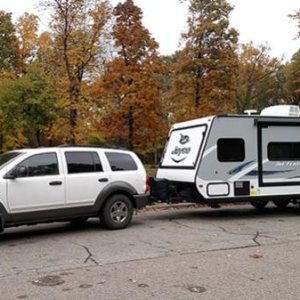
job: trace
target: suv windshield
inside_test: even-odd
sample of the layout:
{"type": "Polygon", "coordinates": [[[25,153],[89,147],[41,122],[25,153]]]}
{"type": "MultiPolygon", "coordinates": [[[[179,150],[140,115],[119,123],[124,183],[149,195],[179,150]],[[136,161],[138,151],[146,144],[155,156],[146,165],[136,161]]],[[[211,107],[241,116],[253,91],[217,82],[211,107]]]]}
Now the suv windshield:
{"type": "Polygon", "coordinates": [[[2,169],[7,163],[12,161],[17,157],[23,153],[21,152],[8,152],[6,153],[0,154],[0,169],[2,169]]]}

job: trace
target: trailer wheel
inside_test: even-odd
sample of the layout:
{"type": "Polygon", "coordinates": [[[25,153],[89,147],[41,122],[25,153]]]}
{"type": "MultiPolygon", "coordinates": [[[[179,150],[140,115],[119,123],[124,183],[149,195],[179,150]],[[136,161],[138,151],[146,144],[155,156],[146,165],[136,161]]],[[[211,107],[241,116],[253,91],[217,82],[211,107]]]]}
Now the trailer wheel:
{"type": "Polygon", "coordinates": [[[258,209],[262,209],[265,208],[265,207],[268,203],[270,201],[266,200],[253,200],[250,202],[252,206],[258,209]]]}
{"type": "Polygon", "coordinates": [[[3,218],[0,214],[0,233],[4,231],[4,225],[3,218]]]}
{"type": "Polygon", "coordinates": [[[288,206],[287,205],[291,202],[290,201],[289,199],[282,199],[280,200],[273,200],[273,202],[276,206],[280,208],[284,208],[288,206]]]}

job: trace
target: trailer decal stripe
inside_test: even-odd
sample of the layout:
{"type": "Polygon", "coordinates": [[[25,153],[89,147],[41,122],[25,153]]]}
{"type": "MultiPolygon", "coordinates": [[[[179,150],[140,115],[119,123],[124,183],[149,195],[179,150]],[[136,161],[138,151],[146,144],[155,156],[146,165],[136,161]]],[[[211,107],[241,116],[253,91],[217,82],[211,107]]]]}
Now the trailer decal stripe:
{"type": "MultiPolygon", "coordinates": [[[[264,175],[271,175],[290,172],[296,171],[295,169],[293,170],[289,170],[273,171],[269,171],[265,170],[261,173],[264,175]]],[[[246,173],[246,176],[257,176],[258,174],[258,170],[254,170],[250,171],[247,175],[246,173]]]]}
{"type": "Polygon", "coordinates": [[[254,162],[254,160],[250,160],[252,161],[249,161],[245,163],[241,164],[241,165],[229,171],[228,172],[229,175],[233,175],[239,173],[241,171],[247,166],[254,162]]]}
{"type": "Polygon", "coordinates": [[[209,155],[210,153],[216,150],[217,146],[215,145],[205,151],[203,154],[202,159],[209,155]]]}
{"type": "MultiPolygon", "coordinates": [[[[253,164],[243,170],[238,173],[234,174],[230,179],[229,177],[229,181],[234,181],[238,180],[242,177],[246,175],[248,173],[256,168],[257,168],[258,164],[257,163],[253,163],[253,164]]],[[[263,164],[267,163],[268,161],[268,159],[265,159],[263,162],[263,164]]]]}

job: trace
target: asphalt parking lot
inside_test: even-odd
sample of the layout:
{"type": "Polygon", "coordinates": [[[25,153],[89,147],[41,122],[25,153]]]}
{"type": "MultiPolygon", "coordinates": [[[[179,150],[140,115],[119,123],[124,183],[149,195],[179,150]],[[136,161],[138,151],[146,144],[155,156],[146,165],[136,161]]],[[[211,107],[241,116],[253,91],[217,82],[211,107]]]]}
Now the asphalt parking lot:
{"type": "Polygon", "coordinates": [[[89,220],[85,226],[80,228],[66,223],[56,223],[7,229],[0,237],[1,258],[0,263],[0,299],[168,299],[299,299],[300,289],[300,209],[292,206],[282,210],[270,205],[262,212],[247,205],[225,207],[220,209],[177,207],[157,210],[149,209],[136,214],[129,228],[118,231],[106,231],[96,219],[89,220]]]}

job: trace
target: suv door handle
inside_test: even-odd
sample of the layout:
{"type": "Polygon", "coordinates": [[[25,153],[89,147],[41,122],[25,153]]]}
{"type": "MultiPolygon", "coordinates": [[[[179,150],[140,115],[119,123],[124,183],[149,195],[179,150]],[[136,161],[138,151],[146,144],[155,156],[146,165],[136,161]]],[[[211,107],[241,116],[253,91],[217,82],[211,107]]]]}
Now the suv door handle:
{"type": "Polygon", "coordinates": [[[53,181],[48,183],[50,184],[49,185],[53,186],[62,185],[62,181],[53,181]]]}
{"type": "Polygon", "coordinates": [[[97,180],[100,182],[108,182],[108,178],[101,178],[97,180]]]}

